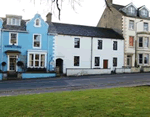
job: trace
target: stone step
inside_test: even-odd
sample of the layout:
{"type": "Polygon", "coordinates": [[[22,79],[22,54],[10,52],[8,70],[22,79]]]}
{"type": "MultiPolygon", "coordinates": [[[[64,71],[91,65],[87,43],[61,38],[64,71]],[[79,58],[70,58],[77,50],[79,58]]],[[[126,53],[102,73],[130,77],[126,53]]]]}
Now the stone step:
{"type": "Polygon", "coordinates": [[[7,80],[21,80],[19,78],[15,77],[7,77],[7,80]]]}

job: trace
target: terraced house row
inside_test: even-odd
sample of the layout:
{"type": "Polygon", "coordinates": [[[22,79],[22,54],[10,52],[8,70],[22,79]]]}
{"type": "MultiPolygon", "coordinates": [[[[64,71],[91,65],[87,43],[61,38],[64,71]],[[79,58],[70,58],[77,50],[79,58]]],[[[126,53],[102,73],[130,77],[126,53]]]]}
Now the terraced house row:
{"type": "Polygon", "coordinates": [[[123,67],[123,46],[124,42],[123,37],[111,29],[84,26],[78,25],[64,24],[51,22],[52,14],[48,13],[46,17],[48,21],[44,21],[41,17],[40,14],[36,14],[31,20],[23,20],[21,16],[10,15],[6,15],[6,18],[1,18],[0,23],[0,31],[1,35],[0,42],[0,55],[1,71],[6,72],[8,74],[12,74],[18,72],[28,73],[41,72],[41,71],[46,72],[55,72],[56,68],[62,73],[66,74],[66,68],[82,68],[91,69],[95,68],[108,69],[108,68],[112,69],[116,67],[123,67]]]}
{"type": "Polygon", "coordinates": [[[56,73],[69,75],[96,74],[110,73],[115,71],[117,69],[121,69],[126,66],[126,67],[149,66],[150,64],[150,51],[149,30],[149,10],[144,6],[137,8],[132,2],[126,6],[119,5],[113,4],[113,0],[107,0],[110,9],[106,8],[96,28],[88,26],[67,24],[59,23],[52,22],[52,14],[48,13],[46,17],[46,21],[43,20],[40,14],[36,14],[32,19],[28,20],[22,19],[22,16],[8,15],[4,18],[0,18],[0,68],[3,73],[2,78],[11,76],[23,78],[51,77],[55,77],[56,73]]]}

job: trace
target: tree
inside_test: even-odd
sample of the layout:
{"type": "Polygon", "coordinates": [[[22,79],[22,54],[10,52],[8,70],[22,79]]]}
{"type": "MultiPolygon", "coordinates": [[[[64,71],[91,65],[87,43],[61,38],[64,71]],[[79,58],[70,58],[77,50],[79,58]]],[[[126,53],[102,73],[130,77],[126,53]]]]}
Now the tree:
{"type": "MultiPolygon", "coordinates": [[[[60,21],[61,12],[62,6],[62,4],[64,0],[40,0],[40,3],[42,3],[42,1],[52,2],[52,4],[56,6],[58,11],[58,17],[60,21]]],[[[80,6],[81,6],[80,1],[81,0],[68,0],[70,3],[71,7],[75,10],[75,6],[76,4],[80,6]]],[[[30,2],[34,2],[34,4],[35,4],[37,0],[30,0],[30,2]]],[[[52,6],[53,5],[49,6],[52,7],[52,6]]]]}

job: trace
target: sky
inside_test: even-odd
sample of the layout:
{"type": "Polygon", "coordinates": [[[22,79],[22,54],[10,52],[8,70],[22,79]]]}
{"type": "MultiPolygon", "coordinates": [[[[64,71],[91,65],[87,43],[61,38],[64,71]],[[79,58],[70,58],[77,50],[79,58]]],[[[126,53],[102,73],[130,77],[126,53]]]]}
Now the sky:
{"type": "MultiPolygon", "coordinates": [[[[49,0],[35,0],[35,4],[34,5],[34,0],[0,0],[0,17],[5,17],[6,15],[7,14],[20,15],[24,18],[22,19],[29,19],[33,18],[36,13],[42,14],[41,15],[44,20],[46,20],[46,16],[48,12],[52,12],[53,13],[52,20],[54,22],[66,23],[73,24],[81,25],[96,26],[106,6],[104,0],[80,0],[80,5],[76,4],[74,4],[75,9],[72,9],[70,0],[63,0],[62,5],[61,3],[62,8],[61,13],[61,18],[59,21],[58,16],[58,11],[55,5],[51,3],[51,0],[48,1],[50,2],[46,2],[49,0]]],[[[115,4],[126,5],[132,2],[137,8],[143,5],[147,5],[146,6],[150,11],[150,1],[148,0],[113,0],[114,5],[115,4]]]]}

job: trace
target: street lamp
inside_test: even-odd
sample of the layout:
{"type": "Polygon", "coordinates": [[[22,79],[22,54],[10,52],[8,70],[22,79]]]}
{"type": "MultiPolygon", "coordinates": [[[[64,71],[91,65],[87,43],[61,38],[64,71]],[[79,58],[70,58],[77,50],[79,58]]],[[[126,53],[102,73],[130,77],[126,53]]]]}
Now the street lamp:
{"type": "Polygon", "coordinates": [[[137,38],[138,40],[137,36],[138,38],[137,33],[137,24],[143,21],[143,20],[138,21],[140,22],[136,22],[136,23],[135,27],[136,25],[135,31],[136,35],[135,42],[135,67],[137,67],[137,38]]]}

